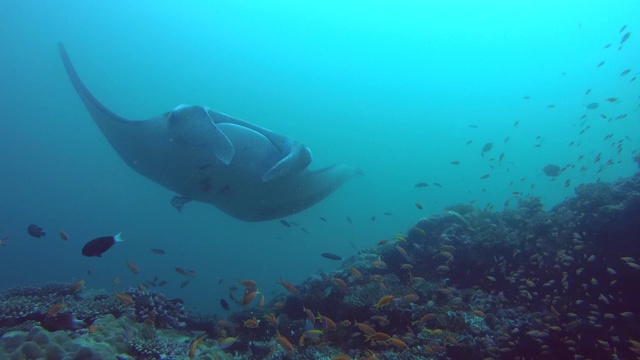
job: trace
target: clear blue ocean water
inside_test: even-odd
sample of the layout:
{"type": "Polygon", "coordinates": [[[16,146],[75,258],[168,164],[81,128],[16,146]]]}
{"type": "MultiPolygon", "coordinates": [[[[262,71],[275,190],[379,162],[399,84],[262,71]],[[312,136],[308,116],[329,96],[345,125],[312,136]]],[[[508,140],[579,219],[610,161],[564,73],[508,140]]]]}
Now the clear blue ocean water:
{"type": "Polygon", "coordinates": [[[458,1],[441,2],[161,1],[4,1],[0,3],[0,160],[1,238],[9,237],[0,249],[0,287],[85,279],[89,288],[122,289],[157,277],[170,283],[160,290],[170,297],[183,297],[189,307],[208,313],[221,312],[218,302],[239,279],[254,279],[269,301],[280,277],[294,284],[317,272],[335,270],[341,265],[318,255],[327,251],[345,257],[409,229],[419,218],[440,212],[445,206],[462,203],[502,210],[507,199],[513,207],[519,197],[540,196],[548,209],[570,195],[580,183],[615,180],[638,171],[633,159],[640,145],[640,80],[631,81],[640,71],[640,3],[633,1],[554,2],[458,1]],[[150,118],[183,103],[203,105],[298,139],[312,149],[314,169],[338,162],[361,167],[365,176],[354,178],[320,204],[287,218],[310,231],[283,227],[277,220],[257,223],[239,222],[207,204],[189,203],[180,214],[168,203],[174,194],[129,169],[99,131],[68,81],[55,46],[63,41],[81,77],[97,98],[119,115],[132,119],[150,118]],[[89,239],[120,232],[125,240],[99,258],[81,257],[80,250],[89,239]],[[195,270],[198,274],[184,290],[175,266],[195,270]],[[541,171],[550,162],[568,168],[553,181],[541,171]],[[41,240],[29,236],[25,229],[33,222],[48,232],[41,240]],[[132,274],[125,265],[127,259],[138,265],[141,274],[132,274]],[[166,255],[152,255],[150,248],[163,248],[166,255]],[[480,157],[484,144],[492,143],[494,148],[480,157]],[[58,237],[61,228],[70,235],[67,242],[58,237]],[[627,31],[632,34],[619,50],[621,38],[627,31]],[[414,188],[418,182],[430,183],[426,188],[414,188]],[[586,108],[597,101],[598,109],[586,108]]]}

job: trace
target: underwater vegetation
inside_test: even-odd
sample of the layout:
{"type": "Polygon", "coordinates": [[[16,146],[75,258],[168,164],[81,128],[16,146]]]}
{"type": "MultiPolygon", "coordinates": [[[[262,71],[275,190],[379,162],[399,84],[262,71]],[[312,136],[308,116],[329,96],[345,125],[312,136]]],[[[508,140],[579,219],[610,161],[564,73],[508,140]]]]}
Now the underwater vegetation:
{"type": "Polygon", "coordinates": [[[229,301],[242,305],[242,311],[229,312],[225,318],[188,312],[182,299],[168,299],[160,293],[142,286],[114,294],[85,288],[85,283],[52,283],[39,286],[10,288],[0,295],[0,358],[95,359],[256,359],[522,359],[549,356],[553,358],[640,358],[640,292],[636,291],[640,278],[640,222],[640,173],[617,182],[578,185],[574,195],[546,212],[539,198],[520,200],[516,206],[500,212],[463,205],[448,206],[442,213],[423,218],[404,234],[398,234],[344,260],[339,271],[312,275],[300,285],[279,278],[283,293],[267,301],[253,280],[244,280],[230,289],[229,301]]]}

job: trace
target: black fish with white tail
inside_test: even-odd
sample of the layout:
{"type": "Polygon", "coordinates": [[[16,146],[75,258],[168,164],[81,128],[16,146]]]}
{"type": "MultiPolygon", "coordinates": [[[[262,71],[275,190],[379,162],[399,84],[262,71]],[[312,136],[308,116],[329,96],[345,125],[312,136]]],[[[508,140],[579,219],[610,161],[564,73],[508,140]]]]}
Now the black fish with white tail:
{"type": "Polygon", "coordinates": [[[121,233],[119,233],[113,236],[106,236],[97,238],[90,241],[82,248],[82,255],[89,257],[101,257],[103,253],[110,249],[112,246],[118,242],[122,242],[121,233]]]}

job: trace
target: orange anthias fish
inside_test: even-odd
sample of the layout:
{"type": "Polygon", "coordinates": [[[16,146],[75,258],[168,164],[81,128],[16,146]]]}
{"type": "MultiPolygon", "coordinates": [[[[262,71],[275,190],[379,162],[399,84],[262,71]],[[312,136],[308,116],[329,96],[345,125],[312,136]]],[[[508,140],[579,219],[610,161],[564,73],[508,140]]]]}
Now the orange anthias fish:
{"type": "Polygon", "coordinates": [[[80,280],[70,285],[70,289],[75,292],[75,291],[79,291],[81,289],[85,286],[85,282],[84,280],[80,280]]]}
{"type": "Polygon", "coordinates": [[[337,286],[341,289],[343,290],[347,290],[348,289],[348,285],[347,284],[343,279],[335,277],[332,278],[332,279],[337,286]]]}
{"type": "Polygon", "coordinates": [[[355,278],[359,280],[363,280],[363,275],[359,270],[354,267],[352,267],[349,269],[351,273],[355,278]]]}
{"type": "Polygon", "coordinates": [[[275,327],[279,326],[278,325],[278,321],[274,314],[272,313],[271,313],[263,316],[263,318],[267,320],[269,323],[275,327]]]}
{"type": "Polygon", "coordinates": [[[371,263],[372,265],[373,266],[378,269],[386,269],[387,267],[386,263],[381,259],[380,255],[379,254],[378,258],[371,263]]]}
{"type": "Polygon", "coordinates": [[[401,255],[405,258],[408,258],[408,254],[406,250],[400,246],[398,245],[396,245],[396,248],[401,255]]]}
{"type": "Polygon", "coordinates": [[[373,334],[369,334],[365,336],[365,342],[369,340],[372,344],[375,342],[384,342],[388,341],[391,337],[391,336],[385,333],[381,332],[376,332],[373,334]]]}
{"type": "Polygon", "coordinates": [[[288,354],[290,354],[294,352],[294,348],[292,344],[288,339],[284,337],[277,331],[277,335],[276,339],[280,344],[282,347],[286,349],[288,354]]]}
{"type": "Polygon", "coordinates": [[[413,303],[418,301],[419,300],[419,296],[417,294],[413,293],[411,293],[404,295],[402,298],[402,302],[405,303],[413,303]]]}
{"type": "Polygon", "coordinates": [[[259,325],[259,320],[257,320],[254,316],[254,318],[243,320],[244,327],[253,328],[257,328],[259,325]]]}
{"type": "Polygon", "coordinates": [[[343,320],[339,322],[338,325],[342,327],[347,327],[351,326],[351,321],[347,320],[343,320]]]}
{"type": "Polygon", "coordinates": [[[436,314],[432,313],[428,313],[423,316],[417,321],[415,322],[419,322],[424,323],[432,321],[436,319],[436,314]]]}
{"type": "Polygon", "coordinates": [[[395,338],[391,337],[391,338],[387,340],[393,345],[402,350],[408,348],[408,345],[403,341],[397,338],[395,338]]]}
{"type": "Polygon", "coordinates": [[[62,230],[60,230],[59,233],[61,239],[67,241],[69,238],[66,232],[62,230]]]}
{"type": "Polygon", "coordinates": [[[303,306],[303,311],[307,316],[311,324],[314,324],[316,319],[312,311],[303,306]]]}
{"type": "Polygon", "coordinates": [[[293,294],[297,294],[298,292],[298,290],[293,284],[283,281],[282,277],[280,277],[280,281],[277,283],[283,286],[289,293],[293,294]]]}
{"type": "Polygon", "coordinates": [[[244,286],[248,288],[254,288],[258,285],[257,284],[255,281],[251,280],[240,280],[239,283],[244,286]]]}
{"type": "Polygon", "coordinates": [[[362,360],[374,360],[378,359],[376,355],[376,354],[371,351],[367,350],[364,356],[359,359],[362,360]]]}
{"type": "Polygon", "coordinates": [[[55,304],[49,307],[47,311],[47,316],[52,317],[56,316],[59,312],[66,308],[66,304],[63,302],[61,303],[55,304]]]}
{"type": "Polygon", "coordinates": [[[202,336],[194,341],[191,346],[189,353],[189,358],[192,359],[195,355],[197,348],[201,342],[207,335],[206,334],[202,336]]]}
{"type": "Polygon", "coordinates": [[[372,335],[376,333],[375,329],[369,325],[362,323],[358,322],[354,320],[355,322],[354,326],[358,327],[361,332],[367,335],[372,335]]]}
{"type": "Polygon", "coordinates": [[[390,304],[393,300],[393,296],[391,295],[384,295],[375,306],[376,309],[378,309],[384,306],[386,306],[390,304]]]}
{"type": "Polygon", "coordinates": [[[124,304],[135,304],[135,302],[132,297],[124,293],[115,293],[114,296],[115,298],[124,304]]]}
{"type": "Polygon", "coordinates": [[[113,281],[113,285],[116,286],[118,286],[120,284],[120,280],[119,277],[115,277],[113,281]]]}
{"type": "Polygon", "coordinates": [[[315,319],[316,319],[320,320],[323,325],[324,330],[327,331],[333,331],[337,330],[337,326],[335,322],[331,319],[323,315],[321,315],[318,311],[318,313],[315,319]]]}
{"type": "Polygon", "coordinates": [[[332,360],[352,360],[352,358],[348,355],[344,354],[340,354],[333,357],[332,360]]]}
{"type": "Polygon", "coordinates": [[[128,260],[126,262],[127,267],[135,274],[139,274],[139,269],[135,264],[128,260]]]}
{"type": "Polygon", "coordinates": [[[243,296],[243,298],[241,304],[242,306],[246,306],[250,304],[255,298],[258,294],[262,294],[258,291],[260,290],[253,289],[255,290],[251,290],[247,289],[247,290],[243,296]]]}

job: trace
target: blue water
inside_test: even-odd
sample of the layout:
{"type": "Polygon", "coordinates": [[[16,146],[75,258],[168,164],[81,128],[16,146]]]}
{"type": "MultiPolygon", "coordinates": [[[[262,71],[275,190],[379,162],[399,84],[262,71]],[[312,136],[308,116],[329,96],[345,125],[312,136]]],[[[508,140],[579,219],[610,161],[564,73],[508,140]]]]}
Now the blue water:
{"type": "Polygon", "coordinates": [[[161,292],[186,299],[187,305],[204,312],[221,312],[218,302],[239,279],[254,279],[270,301],[280,275],[294,284],[321,270],[332,271],[341,265],[318,256],[324,251],[346,256],[406,230],[421,217],[441,211],[447,204],[466,203],[502,210],[507,199],[515,207],[518,197],[539,196],[548,208],[571,195],[577,184],[618,179],[638,170],[632,160],[640,144],[640,80],[629,82],[640,70],[640,3],[636,2],[508,2],[501,1],[383,2],[218,1],[214,2],[130,1],[0,2],[0,136],[1,202],[0,237],[10,237],[0,251],[0,287],[84,279],[88,287],[121,290],[157,276],[170,282],[161,292]],[[63,41],[79,73],[94,95],[115,112],[129,119],[147,119],[186,103],[206,106],[301,140],[313,151],[315,168],[341,162],[361,167],[365,175],[351,180],[322,203],[286,219],[304,226],[310,234],[274,222],[248,223],[233,219],[209,205],[189,203],[180,215],[168,202],[174,194],[129,169],[102,136],[67,79],[55,46],[63,41]],[[84,258],[79,251],[89,239],[122,232],[124,239],[101,258],[84,258]],[[545,164],[572,165],[552,182],[541,170],[545,164]],[[178,288],[184,278],[173,270],[178,266],[199,272],[186,289],[178,288]],[[42,226],[48,235],[40,240],[27,235],[26,228],[31,222],[42,226]],[[136,276],[124,266],[127,259],[140,266],[136,276]],[[633,34],[619,51],[619,41],[627,30],[633,34]],[[494,148],[481,158],[481,148],[490,141],[494,148]],[[56,235],[63,228],[71,238],[65,242],[56,235]],[[152,255],[150,248],[163,248],[167,255],[152,255]],[[592,101],[601,104],[595,111],[585,108],[592,101]],[[414,188],[415,182],[430,182],[427,188],[414,188]],[[116,288],[112,283],[116,276],[122,283],[116,288]]]}

